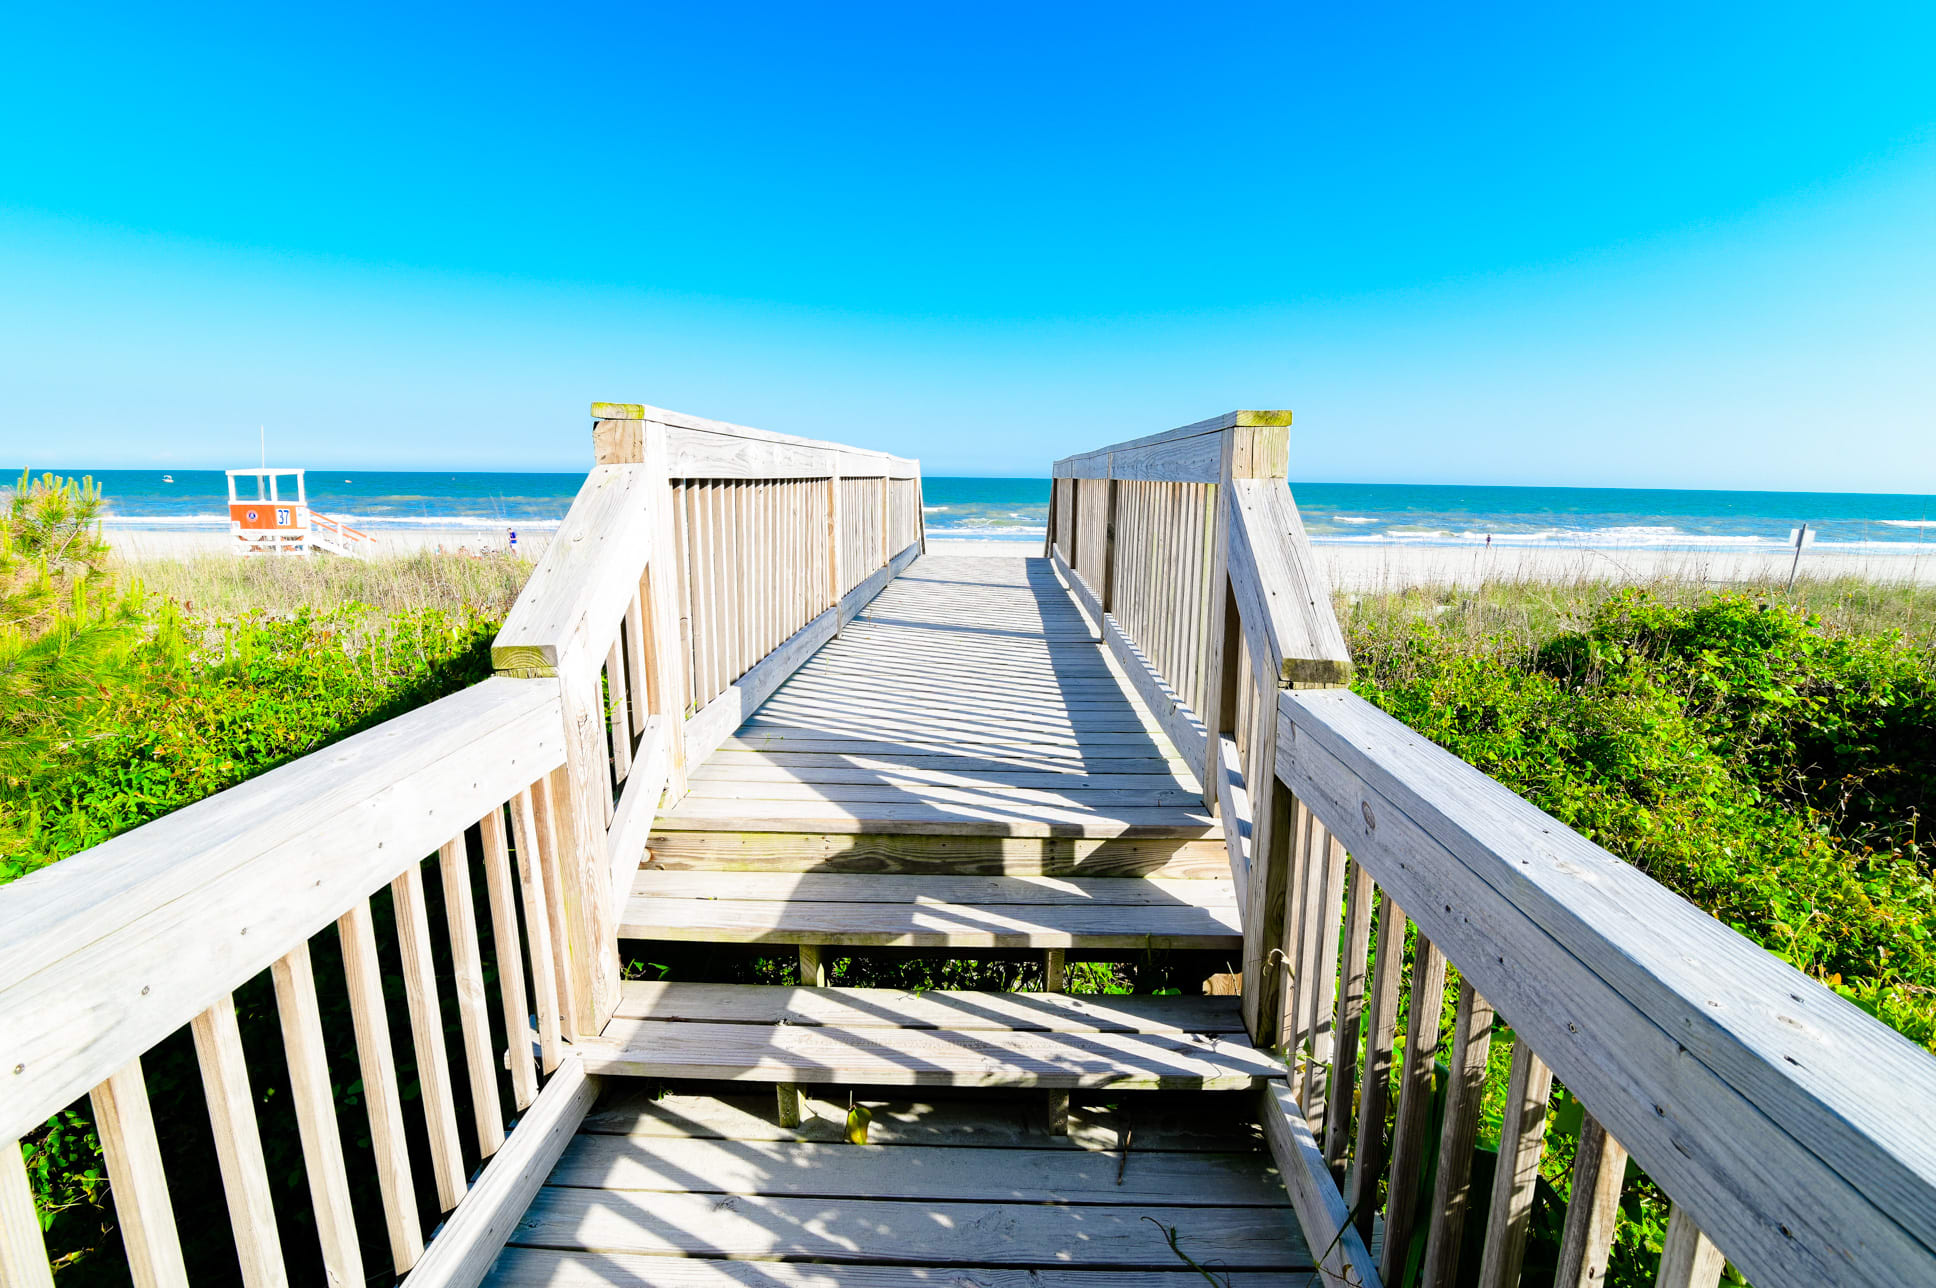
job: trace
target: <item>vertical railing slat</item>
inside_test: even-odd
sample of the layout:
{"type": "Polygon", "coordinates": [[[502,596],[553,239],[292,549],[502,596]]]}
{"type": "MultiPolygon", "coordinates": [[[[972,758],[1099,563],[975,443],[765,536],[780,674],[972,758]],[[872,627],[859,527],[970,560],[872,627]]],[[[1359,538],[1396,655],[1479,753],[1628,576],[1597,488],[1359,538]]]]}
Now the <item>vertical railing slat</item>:
{"type": "Polygon", "coordinates": [[[1479,1288],[1516,1288],[1519,1282],[1543,1150],[1552,1079],[1551,1069],[1535,1054],[1524,1037],[1516,1034],[1480,1272],[1479,1288]]]}
{"type": "Polygon", "coordinates": [[[627,675],[622,649],[623,642],[616,634],[607,652],[604,666],[607,682],[607,723],[611,745],[610,776],[614,786],[622,784],[629,775],[632,761],[632,739],[627,675]]]}
{"type": "Polygon", "coordinates": [[[287,1281],[250,1082],[232,995],[224,994],[190,1023],[201,1073],[215,1148],[243,1283],[248,1288],[283,1288],[287,1281]]]}
{"type": "Polygon", "coordinates": [[[490,1157],[504,1142],[504,1128],[482,968],[480,945],[466,841],[461,834],[439,849],[438,866],[444,896],[455,989],[473,1110],[473,1120],[480,1157],[490,1157]]]}
{"type": "Polygon", "coordinates": [[[530,1011],[524,978],[526,965],[517,918],[517,885],[510,867],[504,820],[504,806],[489,811],[480,825],[502,1013],[508,1047],[507,1061],[517,1110],[527,1108],[537,1095],[537,1070],[531,1042],[530,1011]]]}
{"type": "Polygon", "coordinates": [[[1605,1270],[1617,1228],[1627,1155],[1626,1151],[1590,1113],[1584,1115],[1576,1146],[1576,1159],[1554,1282],[1556,1288],[1597,1288],[1605,1282],[1605,1270]]]}
{"type": "Polygon", "coordinates": [[[1725,1268],[1725,1257],[1678,1204],[1671,1208],[1656,1280],[1656,1288],[1715,1288],[1725,1268]]]}
{"type": "Polygon", "coordinates": [[[1375,967],[1366,1010],[1367,1041],[1358,1128],[1347,1198],[1362,1239],[1371,1242],[1379,1181],[1387,1158],[1384,1117],[1390,1104],[1390,1087],[1397,1015],[1400,999],[1407,919],[1392,897],[1386,892],[1379,910],[1375,967]]]}
{"type": "Polygon", "coordinates": [[[520,791],[514,802],[512,816],[520,888],[523,898],[529,963],[532,973],[543,1072],[551,1073],[562,1060],[559,982],[552,938],[552,927],[544,873],[545,864],[538,836],[539,826],[532,787],[520,791]]]}
{"type": "Polygon", "coordinates": [[[1359,861],[1351,860],[1347,893],[1342,976],[1339,986],[1334,1024],[1335,1036],[1323,1147],[1327,1163],[1341,1180],[1340,1164],[1345,1156],[1352,1124],[1353,1101],[1356,1097],[1360,1031],[1365,1015],[1367,976],[1374,889],[1370,876],[1359,861]]]}
{"type": "Polygon", "coordinates": [[[1422,1283],[1428,1288],[1453,1288],[1457,1276],[1466,1214],[1470,1204],[1470,1172],[1479,1122],[1494,1014],[1493,1006],[1468,983],[1462,980],[1456,1009],[1452,1047],[1449,1053],[1450,1072],[1436,1167],[1422,1283]]]}
{"type": "Polygon", "coordinates": [[[33,1194],[26,1169],[22,1144],[16,1140],[0,1142],[0,1288],[52,1288],[53,1280],[33,1194]]]}
{"type": "Polygon", "coordinates": [[[93,1115],[108,1172],[116,1216],[134,1288],[187,1288],[187,1279],[161,1156],[140,1063],[137,1057],[90,1092],[93,1115]]]}
{"type": "Polygon", "coordinates": [[[421,866],[413,861],[390,884],[422,1106],[429,1139],[433,1175],[440,1204],[445,1212],[455,1207],[468,1188],[456,1116],[435,975],[421,866]]]}
{"type": "Polygon", "coordinates": [[[353,1288],[364,1283],[364,1270],[327,1059],[327,1050],[308,943],[302,940],[271,969],[299,1136],[328,1288],[353,1288]]]}
{"type": "Polygon", "coordinates": [[[566,839],[570,834],[558,812],[559,797],[568,795],[567,771],[562,767],[534,783],[530,791],[536,822],[534,849],[545,894],[545,910],[549,919],[549,941],[553,959],[561,1024],[566,1032],[575,1032],[580,1003],[579,990],[587,975],[575,955],[562,869],[567,856],[566,839]]]}
{"type": "Polygon", "coordinates": [[[1433,1082],[1446,973],[1445,957],[1421,931],[1416,937],[1407,1030],[1386,1211],[1386,1233],[1380,1274],[1389,1283],[1402,1279],[1416,1223],[1420,1198],[1418,1191],[1424,1165],[1433,1098],[1433,1082]]]}
{"type": "Polygon", "coordinates": [[[400,1274],[413,1267],[423,1252],[422,1233],[402,1116],[396,1068],[382,986],[382,974],[368,900],[361,900],[341,917],[337,922],[374,1158],[395,1270],[400,1274]]]}

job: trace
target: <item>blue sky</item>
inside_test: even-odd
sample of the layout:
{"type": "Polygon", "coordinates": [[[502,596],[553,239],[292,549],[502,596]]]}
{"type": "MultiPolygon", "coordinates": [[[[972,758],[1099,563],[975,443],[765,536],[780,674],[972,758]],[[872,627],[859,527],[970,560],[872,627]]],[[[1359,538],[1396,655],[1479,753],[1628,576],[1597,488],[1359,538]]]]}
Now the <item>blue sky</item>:
{"type": "Polygon", "coordinates": [[[1042,474],[1053,457],[1246,405],[1295,408],[1293,477],[1312,479],[1936,491],[1936,6],[1386,6],[976,5],[458,7],[43,5],[7,16],[0,72],[0,459],[105,466],[248,464],[260,422],[289,463],[368,467],[581,468],[589,457],[588,402],[624,399],[917,454],[932,473],[1042,474]]]}

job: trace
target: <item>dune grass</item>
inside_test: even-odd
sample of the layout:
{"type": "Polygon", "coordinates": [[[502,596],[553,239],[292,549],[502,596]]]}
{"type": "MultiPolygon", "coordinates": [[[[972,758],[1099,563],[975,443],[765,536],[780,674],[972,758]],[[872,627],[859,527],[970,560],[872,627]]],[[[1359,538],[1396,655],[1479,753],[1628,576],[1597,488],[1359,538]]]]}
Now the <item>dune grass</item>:
{"type": "Polygon", "coordinates": [[[532,565],[524,559],[496,554],[478,557],[424,551],[362,560],[327,558],[239,558],[227,553],[206,553],[183,558],[116,559],[114,571],[152,596],[173,603],[199,618],[224,619],[249,613],[284,615],[303,607],[323,612],[353,604],[366,605],[382,617],[426,609],[454,612],[468,611],[487,618],[502,619],[528,577],[532,565]]]}

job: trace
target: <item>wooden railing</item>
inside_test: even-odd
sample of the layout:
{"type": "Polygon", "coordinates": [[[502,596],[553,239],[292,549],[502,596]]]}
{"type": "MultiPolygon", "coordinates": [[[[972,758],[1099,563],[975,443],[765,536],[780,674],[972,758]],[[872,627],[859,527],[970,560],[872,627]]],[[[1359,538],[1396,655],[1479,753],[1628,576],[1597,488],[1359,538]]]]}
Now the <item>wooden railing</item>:
{"type": "Polygon", "coordinates": [[[243,1284],[271,1288],[288,1280],[233,996],[266,974],[271,981],[324,1269],[334,1284],[357,1285],[385,1262],[403,1273],[425,1257],[426,1212],[419,1206],[381,957],[400,960],[408,1013],[408,1056],[439,1212],[459,1207],[477,1162],[493,1160],[476,1182],[488,1205],[523,1172],[530,1133],[515,1153],[506,1148],[506,1116],[532,1122],[589,1102],[587,1082],[564,1048],[574,943],[560,911],[584,895],[556,840],[565,793],[560,707],[546,687],[494,678],[116,838],[0,890],[0,1086],[0,1231],[4,1231],[1,1283],[51,1282],[17,1141],[80,1096],[90,1097],[133,1282],[145,1288],[188,1281],[142,1059],[184,1024],[192,1030],[243,1284]],[[348,1002],[362,1106],[352,1131],[368,1131],[389,1248],[360,1248],[330,1065],[350,1058],[326,1041],[311,947],[334,965],[325,989],[348,1002]],[[452,1074],[443,1016],[453,1003],[461,1031],[462,1069],[452,1074]],[[439,961],[449,961],[452,989],[439,989],[439,961]],[[432,884],[444,915],[431,917],[432,884]]]}
{"type": "Polygon", "coordinates": [[[1291,1077],[1266,1099],[1265,1124],[1327,1283],[1453,1285],[1458,1279],[1468,1209],[1485,1208],[1478,1284],[1498,1288],[1519,1283],[1555,1080],[1583,1105],[1555,1284],[1565,1288],[1603,1283],[1629,1155],[1672,1202],[1656,1279],[1663,1288],[1708,1288],[1730,1260],[1757,1287],[1936,1283],[1936,1138],[1926,1128],[1936,1095],[1936,1059],[1347,690],[1349,658],[1287,486],[1288,413],[1241,412],[1057,463],[1048,543],[1057,568],[1186,757],[1203,767],[1206,798],[1220,813],[1244,912],[1244,1015],[1258,1044],[1283,1049],[1291,1077]],[[1471,1179],[1487,1060],[1495,1039],[1513,1043],[1493,1188],[1476,1194],[1471,1179]],[[1448,969],[1459,977],[1449,1042],[1441,1040],[1448,969]]]}
{"type": "Polygon", "coordinates": [[[80,1097],[89,1097],[136,1288],[178,1288],[187,1275],[141,1061],[184,1025],[192,1029],[242,1280],[250,1288],[281,1288],[289,1279],[233,997],[239,990],[272,988],[326,1279],[341,1288],[381,1277],[384,1252],[361,1246],[340,1129],[367,1130],[390,1267],[417,1285],[475,1285],[582,1117],[597,1088],[570,1052],[574,1040],[600,1031],[617,1003],[617,914],[661,803],[683,791],[684,774],[922,549],[919,466],[913,461],[630,405],[594,405],[596,464],[493,644],[497,676],[0,888],[0,1288],[49,1284],[50,1274],[19,1142],[80,1097]],[[395,1046],[384,991],[384,959],[400,961],[410,1042],[395,1046]],[[327,1035],[325,997],[348,1009],[355,1076],[327,1035]],[[362,1084],[356,1123],[341,1123],[332,1082],[362,1084]],[[413,1159],[430,1167],[434,1208],[420,1206],[413,1159]],[[399,1056],[421,1089],[409,1106],[399,1056]]]}

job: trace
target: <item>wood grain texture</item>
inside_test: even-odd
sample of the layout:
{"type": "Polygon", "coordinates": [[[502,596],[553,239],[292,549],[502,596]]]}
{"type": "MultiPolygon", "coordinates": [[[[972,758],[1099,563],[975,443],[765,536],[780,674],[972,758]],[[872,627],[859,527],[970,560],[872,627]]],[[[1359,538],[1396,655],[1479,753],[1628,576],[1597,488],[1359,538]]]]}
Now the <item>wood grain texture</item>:
{"type": "Polygon", "coordinates": [[[1181,1209],[1149,1205],[994,1204],[745,1196],[723,1204],[714,1195],[642,1193],[551,1187],[543,1189],[511,1238],[517,1246],[579,1248],[603,1252],[768,1261],[781,1256],[822,1261],[978,1265],[1060,1266],[1072,1263],[1139,1268],[1176,1262],[1163,1231],[1186,1214],[1182,1246],[1198,1261],[1237,1269],[1296,1268],[1308,1264],[1308,1255],[1288,1209],[1263,1207],[1181,1209]]]}
{"type": "Polygon", "coordinates": [[[1405,952],[1406,917],[1389,895],[1382,900],[1378,915],[1377,956],[1366,1006],[1364,1070],[1355,1147],[1352,1156],[1346,1193],[1361,1236],[1369,1241],[1373,1231],[1378,1187],[1389,1155],[1383,1126],[1391,1100],[1394,1046],[1405,952]]]}
{"type": "Polygon", "coordinates": [[[1716,1288],[1725,1267],[1725,1258],[1681,1207],[1677,1205],[1672,1208],[1663,1243],[1655,1288],[1716,1288]]]}
{"type": "Polygon", "coordinates": [[[327,1057],[327,1048],[308,946],[305,941],[272,966],[272,978],[290,1078],[290,1093],[297,1122],[312,1208],[328,1288],[352,1288],[364,1282],[364,1270],[327,1057]]]}
{"type": "Polygon", "coordinates": [[[893,1027],[779,1026],[768,1029],[750,1025],[615,1019],[602,1038],[577,1044],[589,1072],[636,1077],[695,1078],[739,1081],[918,1086],[1031,1086],[1065,1088],[1242,1090],[1283,1073],[1282,1066],[1238,1040],[1176,1033],[1045,1032],[1020,1030],[951,1031],[893,1027]]]}
{"type": "Polygon", "coordinates": [[[1620,1201],[1628,1156],[1624,1147],[1589,1113],[1584,1115],[1577,1143],[1568,1204],[1555,1273],[1555,1288],[1602,1288],[1606,1281],[1606,1267],[1620,1217],[1620,1201]]]}
{"type": "Polygon", "coordinates": [[[1056,992],[1014,993],[938,990],[916,993],[884,988],[818,988],[794,986],[635,981],[626,983],[617,1019],[858,1029],[926,1028],[953,1031],[979,1030],[1196,1034],[1239,1038],[1244,1031],[1234,998],[1184,995],[1074,995],[1056,992]]]}
{"type": "Polygon", "coordinates": [[[1438,1055],[1446,964],[1444,956],[1421,930],[1415,941],[1407,1037],[1401,1071],[1400,1090],[1392,1136],[1391,1165],[1385,1220],[1385,1241],[1381,1272],[1387,1282],[1404,1280],[1421,1209],[1430,1196],[1420,1193],[1426,1174],[1426,1154],[1430,1141],[1434,1088],[1434,1066],[1438,1055]]]}
{"type": "Polygon", "coordinates": [[[1479,1125],[1494,1014],[1492,1006],[1466,982],[1460,984],[1451,1049],[1448,1053],[1449,1070],[1431,1201],[1429,1233],[1421,1282],[1429,1288],[1452,1288],[1456,1284],[1466,1216],[1471,1203],[1470,1171],[1479,1125]]]}
{"type": "Polygon", "coordinates": [[[90,1091],[90,1103],[110,1183],[116,1219],[134,1288],[186,1288],[187,1279],[152,1114],[139,1061],[135,1059],[90,1091]]]}
{"type": "MultiPolygon", "coordinates": [[[[503,1254],[487,1282],[494,1288],[608,1288],[615,1282],[646,1288],[922,1288],[1100,1288],[1097,1279],[1106,1276],[1109,1288],[1201,1288],[1205,1281],[1199,1272],[1111,1268],[1101,1273],[1086,1269],[961,1267],[878,1264],[842,1264],[723,1260],[513,1247],[503,1254]]],[[[1228,1288],[1311,1288],[1317,1281],[1314,1273],[1301,1270],[1239,1271],[1218,1274],[1217,1282],[1228,1288]]]]}
{"type": "Polygon", "coordinates": [[[613,640],[636,590],[655,526],[650,504],[656,493],[653,479],[643,465],[596,465],[586,478],[559,529],[545,549],[492,644],[492,666],[498,673],[556,674],[561,653],[568,642],[578,637],[601,658],[613,640]]]}
{"type": "Polygon", "coordinates": [[[1277,481],[1237,479],[1228,488],[1230,548],[1228,573],[1247,627],[1255,622],[1272,663],[1267,669],[1288,686],[1321,687],[1347,684],[1351,673],[1350,655],[1333,608],[1329,582],[1317,561],[1287,487],[1277,481]]]}
{"type": "Polygon", "coordinates": [[[400,1274],[408,1270],[423,1253],[422,1230],[404,1127],[395,1061],[382,988],[383,970],[378,955],[368,901],[360,901],[337,921],[374,1163],[394,1268],[400,1274]]]}
{"type": "Polygon", "coordinates": [[[22,1147],[18,1141],[0,1142],[0,1288],[52,1288],[53,1280],[40,1227],[36,1205],[25,1168],[22,1147]]]}
{"type": "Polygon", "coordinates": [[[1515,1041],[1509,1077],[1479,1279],[1479,1288],[1517,1288],[1522,1270],[1545,1136],[1552,1081],[1551,1071],[1524,1041],[1515,1041]]]}
{"type": "Polygon", "coordinates": [[[1378,1288],[1382,1283],[1372,1254],[1351,1221],[1351,1215],[1289,1087],[1273,1081],[1261,1091],[1259,1115],[1265,1135],[1295,1209],[1307,1244],[1314,1250],[1325,1288],[1378,1288]]]}
{"type": "Polygon", "coordinates": [[[322,928],[418,856],[429,852],[562,756],[554,685],[494,678],[344,740],[0,888],[0,1066],[12,1071],[0,1109],[0,1139],[23,1134],[322,928]]]}
{"type": "Polygon", "coordinates": [[[1348,693],[1286,694],[1280,767],[1376,877],[1446,944],[1463,971],[1656,1179],[1755,1283],[1886,1282],[1936,1275],[1936,1183],[1936,1140],[1895,1127],[1936,1093],[1936,1062],[1883,1026],[1473,769],[1348,693]]]}
{"type": "Polygon", "coordinates": [[[855,903],[690,899],[645,896],[631,899],[618,932],[623,938],[708,943],[767,943],[861,947],[939,947],[1118,949],[1143,950],[1174,949],[1241,951],[1243,940],[1236,909],[1154,904],[1093,905],[1059,904],[982,907],[965,904],[859,902],[855,903]]]}
{"type": "Polygon", "coordinates": [[[436,859],[442,887],[467,1076],[470,1085],[473,1123],[480,1156],[487,1157],[494,1153],[504,1140],[503,1116],[499,1100],[497,1063],[491,1037],[478,927],[465,842],[461,835],[442,846],[436,859]]]}
{"type": "Polygon", "coordinates": [[[190,1024],[208,1106],[214,1144],[243,1282],[249,1288],[282,1288],[287,1279],[246,1062],[232,997],[225,996],[190,1024]]]}
{"type": "Polygon", "coordinates": [[[458,1129],[430,938],[421,867],[413,863],[391,883],[404,988],[411,1024],[414,1056],[437,1193],[443,1211],[456,1207],[466,1192],[466,1170],[458,1129]]]}
{"type": "Polygon", "coordinates": [[[411,1288],[473,1288],[484,1280],[509,1235],[523,1217],[551,1169],[570,1142],[597,1093],[598,1083],[585,1075],[579,1062],[571,1057],[562,1064],[524,1116],[515,1125],[503,1148],[485,1167],[467,1197],[432,1240],[422,1259],[404,1281],[411,1288]]]}
{"type": "Polygon", "coordinates": [[[937,1146],[828,1144],[697,1139],[656,1141],[647,1146],[625,1135],[585,1135],[570,1144],[546,1184],[600,1190],[791,1195],[868,1200],[889,1193],[898,1200],[1265,1207],[1287,1207],[1285,1189],[1266,1156],[1255,1153],[1220,1154],[1171,1152],[1138,1157],[1118,1181],[1119,1157],[1109,1152],[1046,1148],[966,1149],[937,1146]],[[882,1188],[891,1176],[892,1191],[882,1188]]]}

